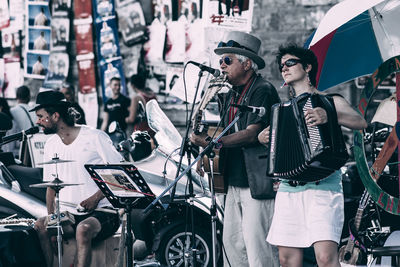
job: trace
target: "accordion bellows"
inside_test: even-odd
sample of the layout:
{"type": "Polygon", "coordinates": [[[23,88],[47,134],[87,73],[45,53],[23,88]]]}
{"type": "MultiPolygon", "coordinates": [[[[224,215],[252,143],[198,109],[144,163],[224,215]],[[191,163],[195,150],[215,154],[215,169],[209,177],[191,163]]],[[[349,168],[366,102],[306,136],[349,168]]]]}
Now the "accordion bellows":
{"type": "Polygon", "coordinates": [[[322,180],[341,167],[346,163],[348,156],[342,132],[337,120],[337,116],[335,106],[332,97],[315,94],[311,94],[305,93],[287,102],[276,104],[272,107],[271,113],[269,158],[268,165],[268,175],[283,179],[302,182],[312,182],[322,180]],[[326,110],[328,117],[328,122],[324,124],[312,127],[306,124],[304,113],[307,109],[320,107],[326,110]]]}

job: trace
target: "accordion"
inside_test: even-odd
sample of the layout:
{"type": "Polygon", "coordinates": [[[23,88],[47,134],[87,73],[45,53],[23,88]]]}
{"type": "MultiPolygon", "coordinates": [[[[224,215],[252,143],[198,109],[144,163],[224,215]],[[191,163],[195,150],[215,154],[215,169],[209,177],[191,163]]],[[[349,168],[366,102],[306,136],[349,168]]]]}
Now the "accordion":
{"type": "Polygon", "coordinates": [[[325,178],[344,165],[349,157],[346,148],[342,132],[337,120],[337,113],[333,102],[333,98],[317,94],[311,94],[305,93],[287,102],[276,104],[272,107],[271,113],[270,132],[270,140],[268,166],[268,175],[288,180],[302,182],[314,182],[325,178]],[[320,107],[326,110],[328,118],[328,122],[324,124],[315,126],[310,126],[306,124],[304,113],[308,109],[320,107]]]}

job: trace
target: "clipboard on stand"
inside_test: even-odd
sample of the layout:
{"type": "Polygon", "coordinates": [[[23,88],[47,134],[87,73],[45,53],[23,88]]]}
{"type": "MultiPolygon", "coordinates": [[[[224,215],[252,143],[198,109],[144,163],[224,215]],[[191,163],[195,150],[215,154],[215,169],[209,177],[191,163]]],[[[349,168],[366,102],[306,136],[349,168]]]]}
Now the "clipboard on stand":
{"type": "MultiPolygon", "coordinates": [[[[86,164],[85,167],[94,181],[114,208],[127,208],[127,204],[131,210],[133,208],[138,209],[143,209],[151,203],[156,197],[136,167],[132,164],[86,164]]],[[[157,208],[162,208],[162,204],[158,203],[157,208]]]]}

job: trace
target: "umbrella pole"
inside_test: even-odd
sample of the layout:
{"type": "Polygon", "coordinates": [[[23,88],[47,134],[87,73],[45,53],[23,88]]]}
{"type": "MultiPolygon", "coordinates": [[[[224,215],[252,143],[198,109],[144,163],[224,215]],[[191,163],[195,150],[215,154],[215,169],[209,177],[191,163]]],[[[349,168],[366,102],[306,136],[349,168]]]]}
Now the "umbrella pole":
{"type": "MultiPolygon", "coordinates": [[[[400,125],[400,85],[400,72],[397,72],[396,75],[396,90],[397,116],[397,125],[400,125]]],[[[399,194],[399,198],[400,196],[400,141],[398,144],[398,172],[399,194]]],[[[398,139],[400,135],[400,134],[398,131],[397,134],[398,139]]],[[[393,129],[396,130],[400,130],[398,129],[393,129]]],[[[397,126],[396,128],[398,128],[397,126]]]]}

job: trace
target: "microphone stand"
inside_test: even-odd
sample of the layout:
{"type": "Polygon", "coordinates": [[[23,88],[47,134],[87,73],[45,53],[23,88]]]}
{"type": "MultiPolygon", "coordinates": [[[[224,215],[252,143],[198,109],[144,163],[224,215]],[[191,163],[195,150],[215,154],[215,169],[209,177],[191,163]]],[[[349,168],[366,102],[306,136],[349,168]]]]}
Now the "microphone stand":
{"type": "MultiPolygon", "coordinates": [[[[187,155],[188,165],[191,165],[191,160],[192,148],[190,142],[188,141],[189,131],[191,127],[191,118],[193,117],[194,109],[201,79],[203,75],[203,68],[201,68],[198,74],[198,78],[196,86],[196,90],[191,108],[191,110],[184,137],[182,141],[180,152],[180,157],[175,178],[176,182],[180,171],[182,163],[183,158],[186,152],[187,155]]],[[[193,178],[190,169],[185,173],[187,173],[189,186],[189,196],[188,194],[190,213],[192,238],[191,236],[192,248],[192,257],[193,267],[197,266],[196,265],[196,253],[195,244],[196,246],[195,238],[194,215],[194,197],[195,197],[193,185],[193,178]]],[[[173,202],[175,195],[176,187],[176,183],[173,183],[174,186],[171,192],[170,201],[173,202]]],[[[151,206],[149,205],[146,210],[151,206]]]]}
{"type": "MultiPolygon", "coordinates": [[[[192,167],[205,155],[210,153],[223,135],[238,121],[240,117],[243,113],[238,110],[235,117],[232,121],[216,138],[211,141],[205,149],[201,152],[199,154],[195,159],[167,188],[155,199],[145,208],[143,212],[145,213],[152,209],[156,203],[160,201],[160,200],[171,188],[176,186],[176,184],[186,173],[190,173],[192,167]]],[[[213,240],[213,263],[215,263],[214,267],[216,267],[216,240],[213,240]]],[[[215,216],[212,221],[213,227],[212,232],[214,237],[214,230],[216,235],[216,206],[210,209],[215,209],[215,216]]],[[[215,205],[215,194],[212,201],[215,205]]],[[[194,244],[193,238],[194,234],[193,234],[192,239],[193,246],[194,244]]],[[[195,264],[195,257],[192,264],[195,264]]],[[[192,228],[194,223],[192,221],[192,228]]],[[[214,211],[209,211],[212,212],[214,211]]]]}

